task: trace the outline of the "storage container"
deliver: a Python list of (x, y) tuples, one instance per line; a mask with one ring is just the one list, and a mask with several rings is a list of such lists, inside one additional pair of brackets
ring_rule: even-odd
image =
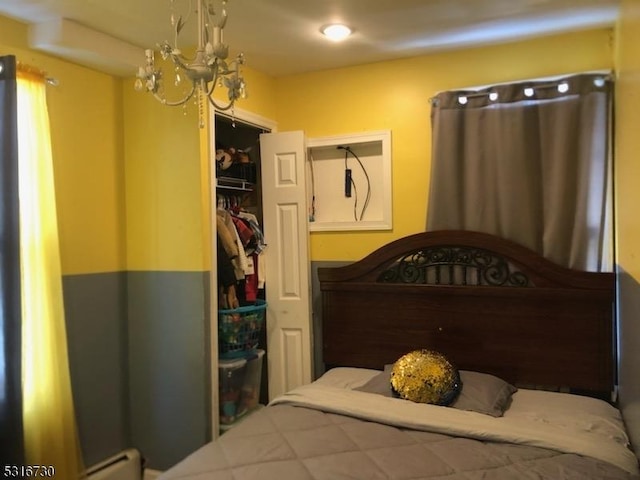
[(218, 310), (218, 322), (219, 354), (220, 358), (235, 358), (242, 357), (248, 352), (254, 351), (258, 348), (259, 344), (260, 335), (265, 322), (265, 312), (267, 305), (264, 300), (256, 300), (255, 305), (245, 306), (234, 309), (224, 309)]
[(259, 349), (254, 352), (249, 354), (245, 357), (247, 361), (244, 374), (244, 379), (241, 390), (240, 399), (237, 411), (237, 416), (241, 416), (247, 412), (256, 408), (259, 402), (261, 387), (262, 371), (264, 359), (265, 351)]
[(219, 386), (220, 424), (229, 424), (234, 422), (238, 416), (238, 410), (247, 362), (246, 358), (239, 358), (235, 359), (219, 359)]

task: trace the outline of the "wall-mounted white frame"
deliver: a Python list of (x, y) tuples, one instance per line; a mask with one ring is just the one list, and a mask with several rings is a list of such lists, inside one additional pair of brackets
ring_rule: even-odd
[[(391, 130), (376, 131), (307, 139), (307, 168), (310, 214), (309, 230), (313, 232), (326, 231), (392, 230), (392, 176), (391, 153)], [(353, 155), (347, 154), (347, 165), (350, 170), (354, 184), (350, 198), (345, 196), (345, 151), (338, 146), (350, 147), (352, 151), (360, 160), (364, 169)], [(361, 212), (365, 202), (368, 185), (370, 185), (370, 200), (364, 213)]]

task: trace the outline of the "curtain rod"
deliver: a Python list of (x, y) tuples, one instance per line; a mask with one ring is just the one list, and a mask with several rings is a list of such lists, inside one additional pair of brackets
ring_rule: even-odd
[(49, 76), (45, 71), (37, 67), (32, 66), (19, 61), (16, 64), (18, 70), (30, 74), (35, 75), (44, 79), (47, 84), (53, 86), (58, 86), (59, 82), (57, 78)]
[[(556, 88), (564, 81), (559, 80), (554, 82), (546, 83), (531, 85), (531, 87), (537, 90), (541, 89)], [(464, 94), (465, 98), (473, 98), (485, 96), (488, 96), (493, 92), (487, 91), (483, 92), (479, 92)], [(528, 82), (516, 82), (516, 84), (521, 83), (525, 84)], [(429, 100), (431, 101), (436, 97), (433, 97)], [(489, 88), (494, 88), (492, 87), (486, 87)]]
[[(572, 77), (583, 75), (601, 75), (604, 81), (610, 81), (613, 77), (611, 71), (597, 71), (595, 72), (588, 72), (550, 78), (535, 79), (529, 80), (521, 80), (512, 82), (500, 83), (492, 85), (488, 85), (481, 87), (475, 87), (463, 88), (448, 90), (451, 92), (461, 92), (479, 90), (474, 93), (467, 93), (463, 95), (468, 98), (475, 98), (490, 95), (492, 92), (486, 90), (493, 88), (501, 87), (507, 85), (530, 85), (531, 88), (538, 89), (555, 88), (560, 84)], [(440, 93), (445, 93), (442, 91), (433, 96), (428, 99), (428, 103), (432, 103)]]

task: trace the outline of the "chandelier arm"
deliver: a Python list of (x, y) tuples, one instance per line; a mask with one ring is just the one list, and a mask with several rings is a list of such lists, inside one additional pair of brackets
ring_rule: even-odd
[(218, 80), (218, 76), (219, 72), (217, 68), (213, 70), (213, 77), (211, 81), (209, 82), (211, 86), (210, 88), (203, 90), (207, 90), (207, 96), (210, 97), (212, 96), (217, 84)]
[(161, 96), (156, 93), (158, 92), (153, 92), (154, 97), (161, 103), (168, 106), (179, 106), (184, 104), (190, 100), (193, 96), (196, 90), (196, 86), (197, 85), (193, 84), (191, 89), (182, 100), (174, 101), (169, 101)]
[(211, 87), (208, 90), (206, 94), (210, 104), (218, 111), (225, 111), (230, 109), (234, 106), (235, 100), (230, 102), (225, 106), (219, 105), (213, 97), (214, 90), (215, 90), (218, 79), (219, 70), (216, 68), (214, 72), (214, 78), (210, 83)]
[(208, 95), (207, 94), (207, 98), (208, 98), (210, 103), (216, 110), (221, 111), (226, 111), (230, 109), (234, 106), (234, 102), (233, 101), (229, 102), (226, 106), (222, 106), (217, 103), (213, 98), (212, 96)]
[(183, 70), (186, 71), (190, 68), (187, 64), (183, 63), (180, 57), (184, 58), (188, 60), (187, 58), (181, 55), (171, 54), (170, 56), (173, 64), (177, 66)]

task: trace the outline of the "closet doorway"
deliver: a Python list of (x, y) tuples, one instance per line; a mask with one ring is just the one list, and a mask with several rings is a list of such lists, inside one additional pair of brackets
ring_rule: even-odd
[[(254, 216), (259, 230), (263, 225), (263, 212), (260, 146), (260, 134), (272, 132), (273, 123), (262, 119), (251, 119), (249, 114), (239, 114), (232, 117), (222, 113), (215, 113), (211, 144), (215, 146), (211, 156), (215, 155), (215, 186), (216, 214), (220, 211), (225, 211), (234, 216), (240, 213)], [(247, 305), (256, 300), (266, 300), (266, 282), (249, 281), (247, 276), (247, 280), (239, 279), (236, 285), (236, 293), (241, 305)], [(259, 340), (259, 348), (265, 351), (262, 366), (259, 403), (265, 405), (269, 399), (269, 386), (266, 325), (261, 332)], [(256, 246), (254, 242), (247, 248), (250, 263), (258, 257), (251, 255)], [(219, 297), (216, 303), (221, 302)]]
[[(212, 172), (212, 205), (216, 206), (211, 219), (213, 228), (217, 228), (217, 209), (218, 201), (227, 202), (226, 198), (218, 198), (218, 193), (224, 186), (220, 184), (220, 177), (216, 177), (214, 151), (216, 146), (223, 148), (234, 142), (237, 149), (246, 150), (245, 163), (256, 163), (250, 167), (249, 177), (256, 175), (247, 197), (254, 196), (254, 204), (246, 207), (256, 208), (256, 216), (262, 219), (264, 228), (266, 279), (263, 294), (267, 302), (265, 334), (259, 348), (266, 350), (262, 376), (260, 402), (264, 404), (286, 391), (311, 381), (313, 369), (313, 348), (308, 217), (305, 166), (305, 137), (302, 131), (275, 133), (276, 124), (262, 118), (236, 111), (234, 118), (217, 114), (211, 120), (210, 143)], [(211, 290), (212, 306), (211, 345), (218, 345), (217, 299), (219, 287), (215, 284)], [(215, 423), (218, 405), (218, 374), (215, 362), (218, 358), (212, 355), (212, 401)], [(243, 194), (231, 202), (246, 202)], [(213, 271), (217, 269), (214, 254)], [(247, 186), (241, 183), (240, 189)]]

